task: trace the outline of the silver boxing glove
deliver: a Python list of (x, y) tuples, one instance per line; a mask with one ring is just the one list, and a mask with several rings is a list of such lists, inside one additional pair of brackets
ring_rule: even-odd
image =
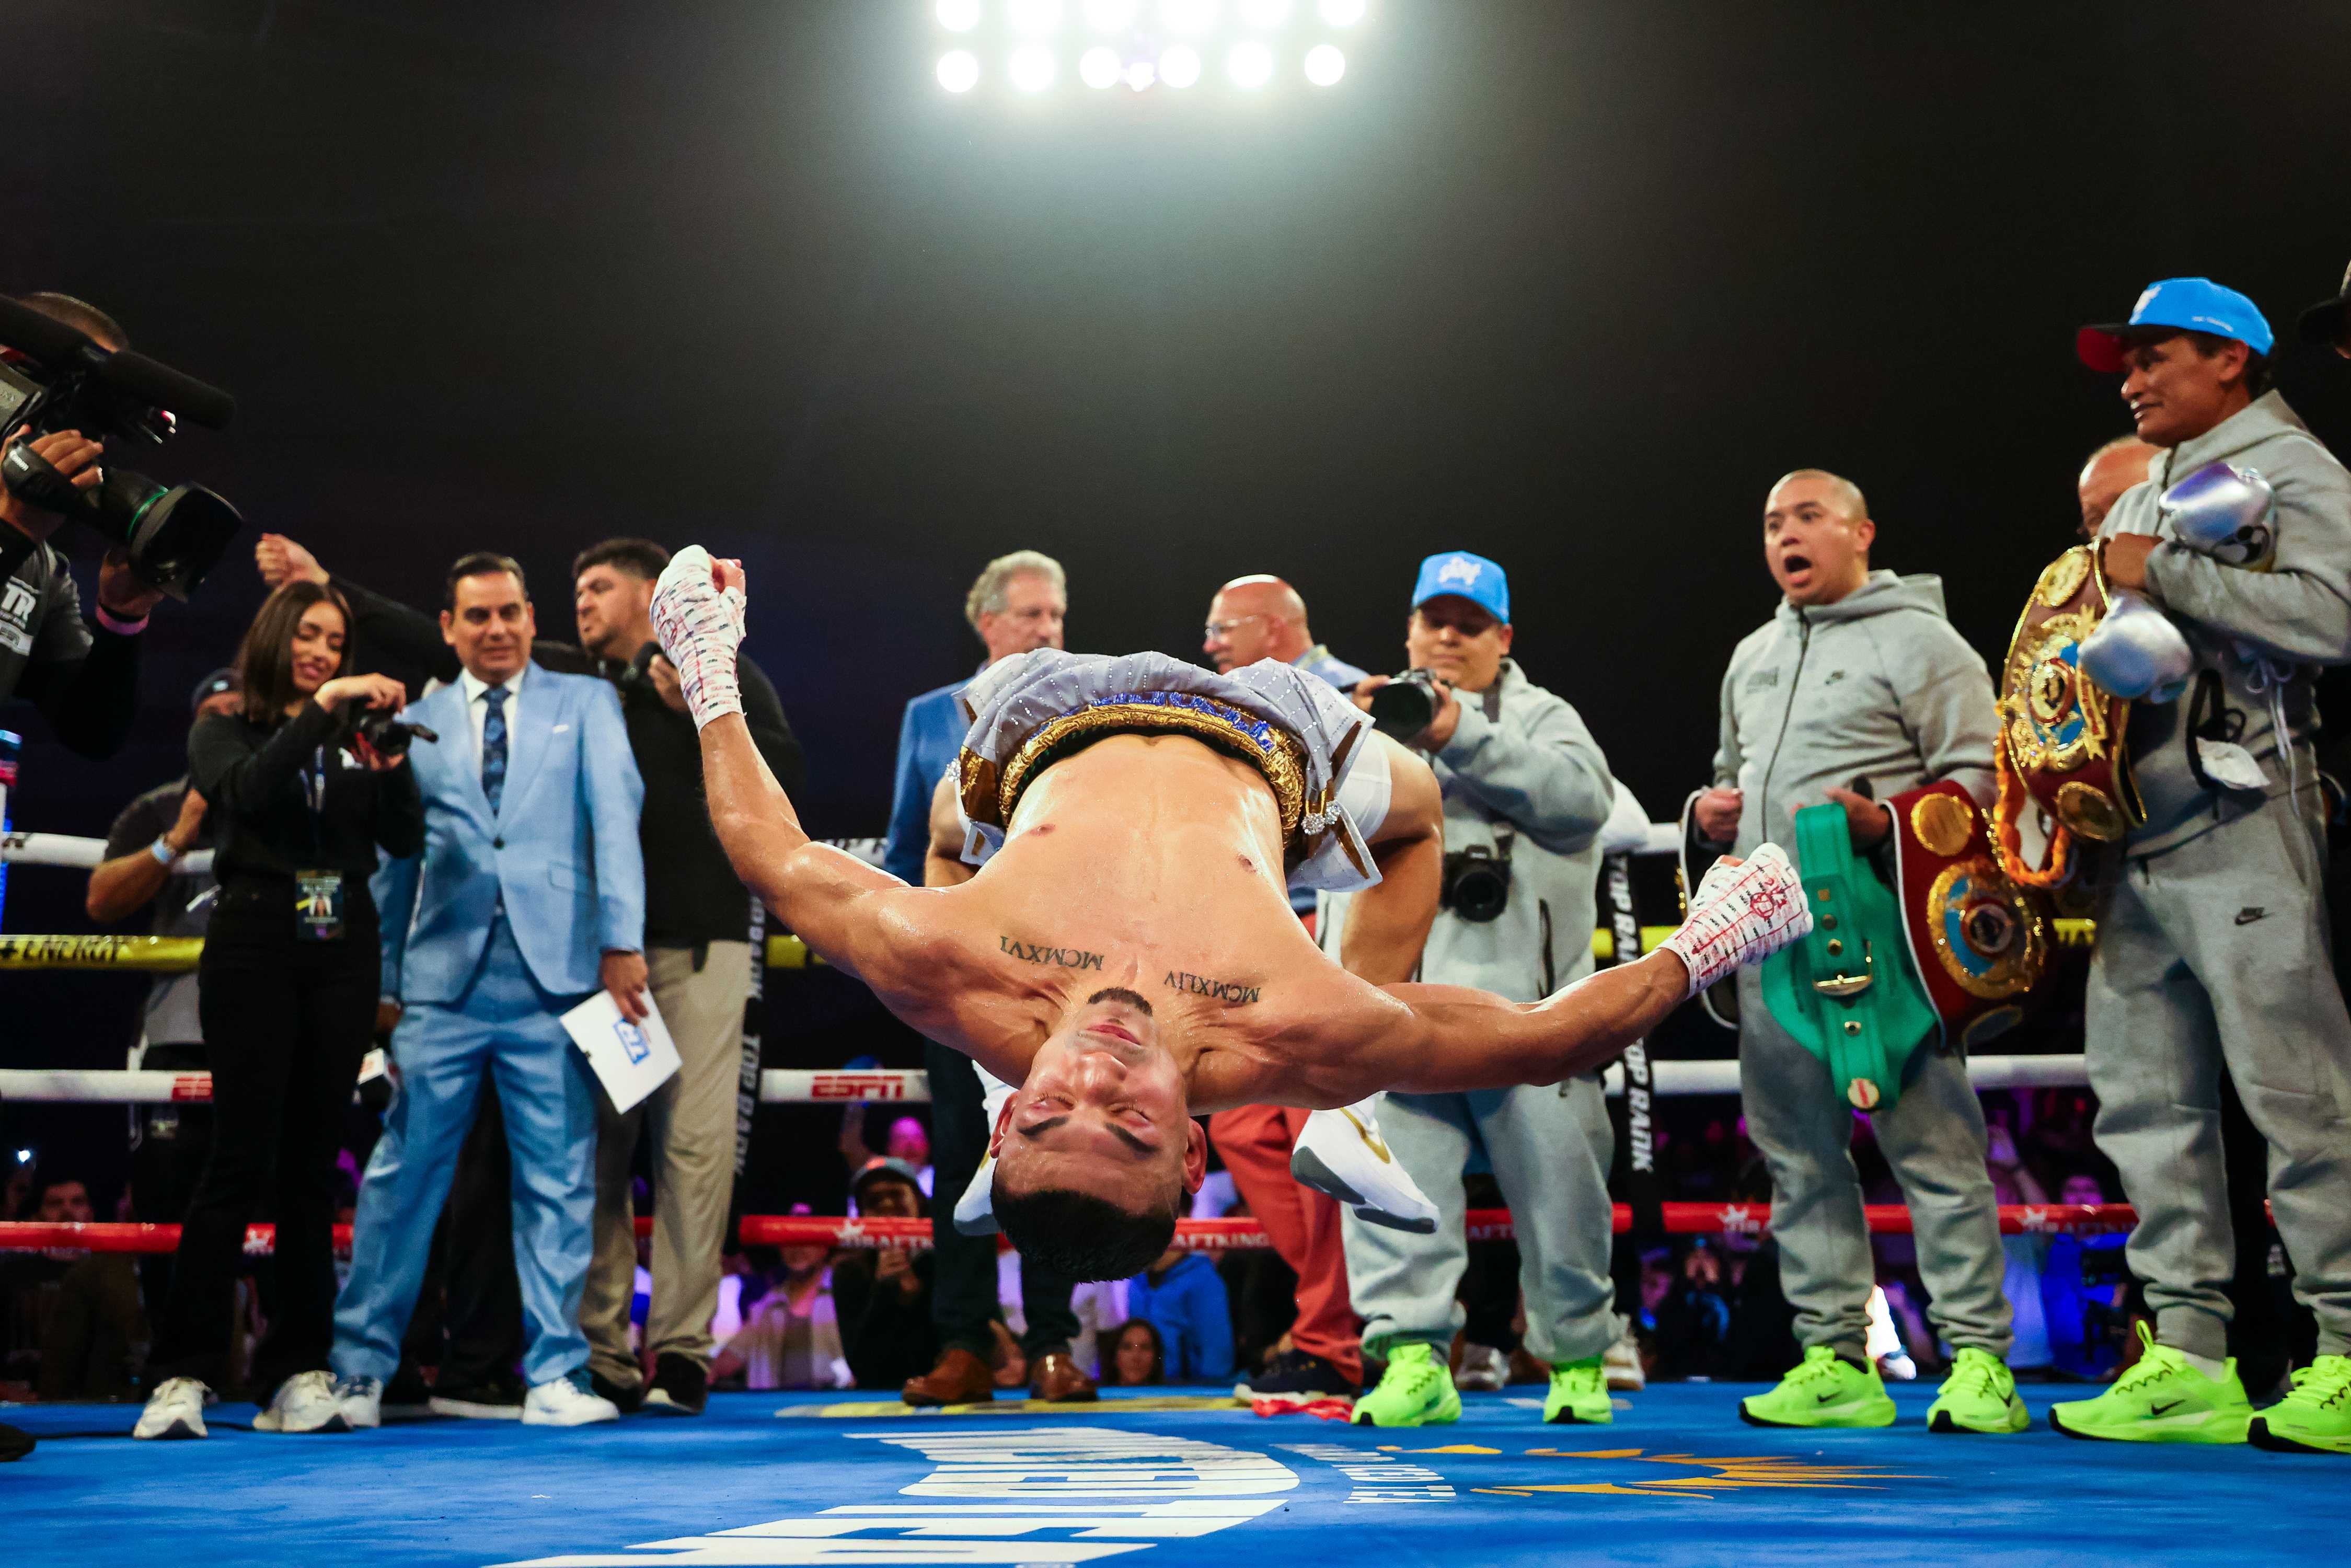
[(2200, 467), (2166, 490), (2158, 503), (2175, 539), (2185, 548), (2231, 567), (2265, 571), (2273, 566), (2276, 549), (2273, 487), (2259, 471), (2216, 460)]
[(2079, 645), (2078, 666), (2081, 674), (2106, 692), (2129, 701), (2174, 702), (2185, 690), (2194, 665), (2193, 654), (2184, 636), (2168, 617), (2143, 596), (2125, 589), (2111, 593), (2111, 607), (2096, 627)]

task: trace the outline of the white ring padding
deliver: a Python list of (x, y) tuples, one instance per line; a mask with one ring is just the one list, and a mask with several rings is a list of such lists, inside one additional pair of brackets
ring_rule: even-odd
[[(210, 1099), (210, 1075), (204, 1072), (0, 1070), (0, 1099), (26, 1103), (203, 1103)], [(917, 1070), (845, 1071), (768, 1069), (762, 1071), (759, 1102), (769, 1104), (844, 1104), (867, 1102), (918, 1103), (930, 1100), (927, 1073)], [(1978, 1090), (2086, 1086), (2085, 1061), (2082, 1055), (1976, 1056), (1967, 1063), (1973, 1087)], [(1740, 1088), (1737, 1060), (1652, 1062), (1656, 1093), (1663, 1095), (1737, 1095)], [(1605, 1093), (1620, 1097), (1624, 1091), (1622, 1068), (1612, 1064), (1604, 1073)]]
[[(13, 832), (0, 836), (0, 863), (16, 863), (85, 870), (97, 868), (104, 860), (105, 840), (37, 832)], [(175, 873), (198, 874), (211, 872), (214, 851), (199, 849), (182, 858), (173, 867)]]

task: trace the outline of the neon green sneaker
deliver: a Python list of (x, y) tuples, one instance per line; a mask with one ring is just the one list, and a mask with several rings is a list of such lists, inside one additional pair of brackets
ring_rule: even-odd
[(1740, 1400), (1740, 1416), (1750, 1424), (1769, 1427), (1884, 1427), (1895, 1422), (1896, 1411), (1874, 1365), (1865, 1370), (1838, 1357), (1830, 1346), (1817, 1345), (1807, 1349), (1803, 1361), (1769, 1392)]
[(2105, 1393), (2090, 1400), (2060, 1403), (2050, 1407), (2050, 1424), (2054, 1430), (2074, 1437), (2124, 1441), (2233, 1444), (2245, 1442), (2252, 1411), (2231, 1358), (2220, 1380), (2210, 1379), (2189, 1365), (2181, 1352), (2156, 1342), (2144, 1321), (2137, 1328), (2145, 1350), (2142, 1357)]
[(2273, 1451), (2323, 1452), (2351, 1455), (2351, 1355), (2321, 1355), (2307, 1368), (2296, 1369), (2292, 1375), (2293, 1390), (2284, 1399), (2257, 1414), (2249, 1424), (2248, 1440), (2256, 1447)]
[(1583, 1360), (1553, 1364), (1544, 1405), (1543, 1420), (1551, 1424), (1611, 1424), (1614, 1415), (1603, 1358), (1597, 1356)]
[(1449, 1424), (1460, 1418), (1461, 1402), (1452, 1382), (1447, 1363), (1435, 1354), (1433, 1346), (1424, 1342), (1399, 1342), (1392, 1343), (1384, 1373), (1376, 1387), (1355, 1401), (1351, 1424), (1387, 1427), (1415, 1427), (1429, 1424)]
[(2013, 1375), (2001, 1360), (1979, 1348), (1964, 1347), (1957, 1352), (1952, 1367), (1928, 1414), (1928, 1430), (1938, 1433), (1968, 1432), (1995, 1434), (2022, 1432), (2029, 1427), (2031, 1420), (2027, 1407), (2016, 1391)]

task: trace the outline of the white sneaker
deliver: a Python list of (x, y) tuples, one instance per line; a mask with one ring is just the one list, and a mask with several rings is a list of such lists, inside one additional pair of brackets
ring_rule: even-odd
[(1499, 1391), (1508, 1385), (1510, 1369), (1508, 1356), (1498, 1348), (1466, 1343), (1459, 1371), (1454, 1375), (1455, 1387), (1460, 1391)]
[(350, 1376), (339, 1379), (333, 1387), (340, 1415), (347, 1430), (374, 1429), (381, 1427), (383, 1386), (381, 1379), (366, 1376)]
[(1381, 1096), (1375, 1095), (1351, 1107), (1311, 1113), (1293, 1149), (1290, 1169), (1295, 1179), (1350, 1207), (1364, 1222), (1418, 1234), (1434, 1233), (1437, 1217), (1437, 1207), (1421, 1192), (1382, 1140), (1376, 1122), (1376, 1105)]
[(131, 1435), (137, 1439), (204, 1438), (209, 1435), (201, 1412), (212, 1395), (207, 1385), (199, 1380), (188, 1377), (169, 1378), (153, 1390)]
[(1614, 1392), (1635, 1392), (1645, 1390), (1646, 1375), (1637, 1341), (1629, 1325), (1623, 1334), (1604, 1354), (1603, 1362), (1607, 1388)]
[(611, 1401), (590, 1391), (585, 1371), (530, 1386), (519, 1419), (527, 1426), (571, 1427), (619, 1420), (619, 1408)]
[(303, 1433), (342, 1433), (351, 1428), (342, 1414), (334, 1375), (322, 1369), (297, 1374), (282, 1381), (268, 1406), (257, 1414), (252, 1429), (261, 1432)]

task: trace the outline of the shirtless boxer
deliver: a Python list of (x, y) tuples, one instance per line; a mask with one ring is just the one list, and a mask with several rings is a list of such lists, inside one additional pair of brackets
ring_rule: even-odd
[[(995, 1126), (995, 1218), (1014, 1247), (1079, 1280), (1123, 1278), (1142, 1270), (1171, 1240), (1182, 1195), (1201, 1186), (1207, 1146), (1193, 1114), (1250, 1103), (1337, 1108), (1388, 1089), (1436, 1093), (1555, 1081), (1597, 1069), (1702, 987), (1802, 936), (1811, 920), (1785, 855), (1768, 844), (1742, 865), (1721, 862), (1692, 894), (1689, 918), (1656, 952), (1522, 1006), (1464, 987), (1371, 983), (1324, 956), (1290, 911), (1287, 881), (1341, 870), (1322, 885), (1370, 886), (1384, 857), (1410, 874), (1436, 803), (1422, 765), (1381, 747), (1360, 714), (1325, 686), (1269, 662), (1225, 677), (1153, 655), (1083, 660), (1046, 649), (999, 664), (967, 695), (976, 714), (959, 779), (981, 871), (960, 886), (920, 889), (809, 838), (745, 731), (733, 677), (743, 622), (742, 570), (695, 547), (677, 553), (655, 593), (653, 622), (699, 725), (711, 820), (738, 873), (817, 954), (863, 981), (906, 1023), (1017, 1086)], [(1384, 821), (1359, 835), (1345, 801), (1347, 777), (1375, 757), (1388, 765)]]

